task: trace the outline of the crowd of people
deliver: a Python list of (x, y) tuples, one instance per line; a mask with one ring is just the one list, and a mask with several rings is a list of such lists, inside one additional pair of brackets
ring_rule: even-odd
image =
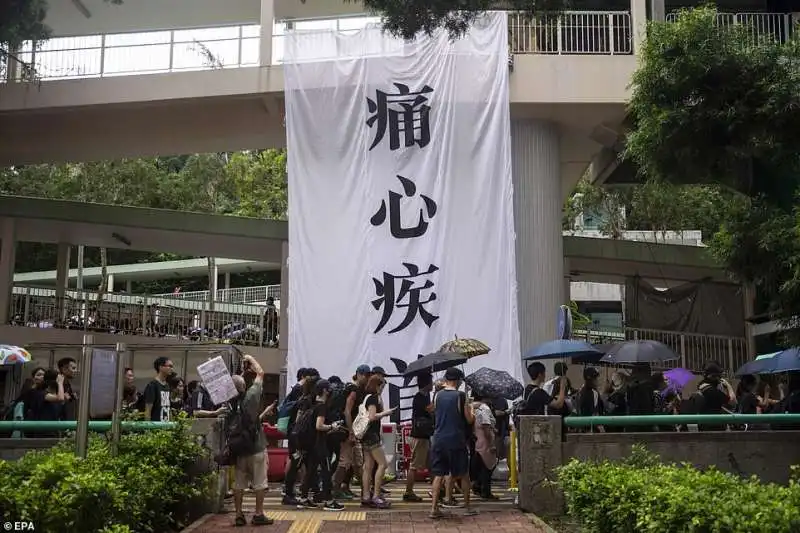
[[(567, 377), (567, 365), (561, 362), (555, 364), (555, 377), (549, 380), (545, 379), (545, 366), (538, 362), (530, 364), (527, 370), (532, 383), (526, 387), (522, 400), (517, 405), (516, 413), (528, 415), (581, 416), (603, 416), (701, 414), (707, 415), (724, 414), (800, 413), (800, 373), (790, 373), (778, 380), (761, 379), (753, 375), (743, 375), (735, 389), (723, 376), (723, 370), (719, 364), (713, 361), (706, 364), (695, 392), (689, 394), (665, 378), (663, 373), (652, 371), (649, 364), (633, 364), (630, 369), (613, 369), (604, 387), (600, 382), (600, 371), (590, 366), (583, 368), (583, 383), (576, 389)], [(604, 426), (600, 424), (590, 429), (597, 432), (614, 431), (685, 431), (689, 429), (686, 425), (632, 426)], [(745, 426), (709, 425), (700, 424), (697, 429), (701, 431), (718, 431), (748, 429)]]

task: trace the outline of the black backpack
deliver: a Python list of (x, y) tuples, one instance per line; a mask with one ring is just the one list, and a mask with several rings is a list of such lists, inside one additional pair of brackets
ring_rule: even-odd
[(342, 386), (337, 387), (332, 391), (332, 395), (328, 406), (329, 420), (336, 421), (345, 420), (345, 412), (347, 399), (350, 393), (355, 389), (350, 385)]
[(222, 452), (215, 457), (217, 463), (224, 466), (235, 464), (236, 460), (241, 457), (246, 457), (254, 454), (256, 450), (256, 443), (258, 439), (258, 433), (261, 429), (258, 421), (252, 420), (249, 414), (238, 403), (225, 419), (225, 442), (222, 448)]
[(316, 442), (316, 419), (314, 405), (308, 406), (308, 408), (298, 411), (297, 418), (290, 435), (298, 449), (306, 451), (311, 450)]

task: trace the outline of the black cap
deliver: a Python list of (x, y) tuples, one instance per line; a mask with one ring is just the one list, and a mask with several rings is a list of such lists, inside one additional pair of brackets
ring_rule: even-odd
[(459, 368), (455, 367), (451, 367), (446, 370), (443, 378), (447, 381), (459, 381), (464, 379), (464, 374)]
[(383, 367), (379, 366), (374, 366), (370, 372), (374, 375), (386, 376), (387, 374)]
[(587, 380), (594, 379), (600, 376), (598, 370), (593, 367), (586, 367), (583, 371), (583, 376), (584, 380)]
[(331, 391), (331, 384), (326, 379), (321, 379), (315, 382), (315, 391), (317, 395), (321, 394), (325, 391)]
[(356, 372), (357, 375), (368, 375), (372, 372), (369, 366), (370, 365), (362, 364), (357, 367)]

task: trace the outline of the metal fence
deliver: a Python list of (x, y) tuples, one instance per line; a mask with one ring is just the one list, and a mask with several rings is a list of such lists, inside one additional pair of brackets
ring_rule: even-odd
[(605, 11), (567, 11), (559, 15), (531, 19), (519, 13), (509, 13), (509, 42), (511, 54), (601, 55), (633, 54), (631, 13), (622, 11), (609, 12)]
[(279, 310), (261, 305), (234, 303), (187, 300), (162, 296), (130, 295), (108, 293), (98, 299), (98, 292), (67, 290), (62, 298), (52, 289), (15, 286), (13, 292), (10, 313), (12, 325), (36, 328), (54, 328), (127, 335), (139, 335), (177, 338), (188, 341), (216, 341), (255, 346), (277, 347), (279, 342)]
[[(271, 298), (280, 301), (280, 285), (262, 285), (264, 286), (242, 287), (238, 288), (218, 289), (216, 293), (215, 301), (229, 303), (233, 303), (256, 304), (265, 305), (267, 298)], [(203, 290), (201, 291), (192, 291), (176, 293), (165, 293), (154, 296), (158, 297), (180, 299), (182, 300), (207, 301), (209, 297), (209, 290)]]
[(622, 330), (610, 331), (576, 331), (573, 336), (593, 343), (600, 344), (629, 340), (656, 340), (668, 346), (680, 356), (679, 360), (663, 364), (662, 369), (681, 367), (697, 372), (701, 372), (708, 361), (716, 361), (731, 375), (741, 366), (750, 360), (746, 339), (742, 337), (732, 337), (627, 327)]
[[(789, 39), (793, 31), (792, 14), (788, 13), (718, 13), (716, 17), (716, 24), (722, 28), (737, 25), (745, 26), (753, 44), (761, 43), (768, 41), (784, 43)], [(667, 22), (674, 22), (681, 16), (680, 12), (668, 13), (666, 17)]]

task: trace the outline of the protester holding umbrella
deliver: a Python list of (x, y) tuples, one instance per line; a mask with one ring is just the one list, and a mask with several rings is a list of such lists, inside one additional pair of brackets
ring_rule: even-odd
[(495, 500), (500, 499), (491, 492), (491, 482), (492, 474), (497, 464), (498, 459), (495, 436), (496, 432), (496, 421), (490, 405), (486, 402), (484, 397), (478, 393), (473, 392), (473, 408), (475, 419), (474, 426), (474, 443), (471, 450), (470, 476), (472, 481), (472, 492), (486, 500)]

